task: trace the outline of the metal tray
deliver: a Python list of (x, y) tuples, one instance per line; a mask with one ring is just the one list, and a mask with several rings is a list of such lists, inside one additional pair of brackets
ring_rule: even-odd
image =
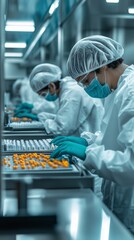
[[(12, 168), (15, 164), (14, 165), (13, 160), (12, 155), (4, 156), (4, 158), (9, 159), (11, 160), (7, 160), (10, 164), (10, 166), (6, 165), (3, 165), (2, 169), (4, 174), (11, 174), (15, 175), (22, 174), (53, 174), (62, 174), (60, 173), (67, 174), (76, 175), (80, 175), (80, 171), (72, 164), (68, 164), (70, 165), (67, 167), (59, 166), (56, 168), (50, 167), (46, 162), (46, 166), (44, 169), (42, 166), (38, 166), (33, 168), (27, 169), (29, 168), (23, 169), (19, 166), (21, 165), (17, 165), (18, 167), (18, 169), (14, 169)], [(43, 162), (43, 160), (38, 161), (41, 162)]]
[(5, 125), (4, 130), (13, 131), (39, 131), (37, 130), (46, 132), (44, 128), (42, 127), (36, 127), (38, 128), (34, 127), (29, 128), (27, 127), (23, 128), (19, 128), (15, 127), (17, 128), (12, 127), (8, 127), (6, 126)]

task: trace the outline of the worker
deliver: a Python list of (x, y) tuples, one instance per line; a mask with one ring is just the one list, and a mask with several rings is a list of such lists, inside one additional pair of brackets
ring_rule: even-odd
[(15, 106), (18, 106), (21, 102), (21, 96), (20, 91), (22, 84), (22, 79), (17, 79), (13, 84), (12, 88), (12, 92), (13, 98), (12, 96), (12, 101)]
[(75, 80), (70, 77), (61, 78), (61, 69), (57, 66), (53, 64), (49, 64), (45, 63), (46, 64), (40, 64), (33, 69), (29, 77), (31, 86), (34, 91), (45, 98), (46, 100), (51, 102), (59, 100), (59, 108), (56, 115), (54, 114), (43, 112), (38, 114), (38, 119), (42, 122), (47, 133), (57, 134), (72, 135), (79, 136), (84, 131), (90, 131), (95, 132), (100, 130), (100, 126), (102, 118), (103, 113), (103, 109), (101, 105), (94, 102), (94, 100), (88, 96), (84, 90), (77, 84)]
[[(51, 102), (49, 102), (44, 98), (33, 91), (30, 85), (29, 79), (27, 78), (26, 78), (22, 80), (21, 79), (17, 80), (17, 87), (19, 83), (20, 88), (18, 92), (19, 92), (21, 103), (18, 105), (14, 115), (16, 117), (20, 117), (20, 118), (24, 116), (32, 119), (33, 120), (38, 120), (37, 114), (44, 112), (56, 114), (58, 110), (59, 106), (59, 101)], [(16, 87), (16, 84), (15, 85)], [(14, 88), (15, 90), (15, 87)]]
[(106, 107), (103, 121), (104, 123), (103, 132), (97, 135), (97, 134), (88, 133), (79, 138), (73, 137), (57, 137), (52, 142), (58, 146), (51, 155), (52, 158), (58, 157), (63, 154), (67, 154), (83, 159), (85, 167), (104, 179), (102, 185), (103, 201), (116, 215), (133, 234), (134, 232), (134, 65), (127, 66), (124, 62), (123, 58), (124, 49), (118, 42), (108, 37), (100, 35), (94, 35), (80, 40), (74, 45), (69, 55), (68, 62), (67, 62), (69, 74), (77, 81), (79, 85), (83, 87), (85, 91), (90, 97), (97, 98), (104, 98)]

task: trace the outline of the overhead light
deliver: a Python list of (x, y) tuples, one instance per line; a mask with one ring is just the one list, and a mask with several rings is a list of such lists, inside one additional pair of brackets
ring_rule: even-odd
[(11, 26), (25, 26), (23, 25), (28, 26), (34, 26), (34, 21), (8, 21), (7, 20), (6, 25)]
[(134, 14), (134, 8), (128, 8), (128, 13), (130, 14)]
[(56, 9), (57, 7), (58, 9), (59, 4), (59, 0), (55, 0), (53, 4), (51, 6), (49, 10), (49, 14), (52, 15)]
[(24, 42), (6, 42), (5, 44), (5, 48), (26, 48), (26, 43)]
[(33, 32), (35, 30), (34, 23), (33, 21), (7, 21), (6, 23), (5, 30), (8, 31), (27, 32)]
[(34, 32), (35, 28), (32, 26), (6, 26), (5, 29), (7, 31), (21, 32)]
[(107, 3), (119, 3), (119, 0), (106, 0)]
[(24, 55), (22, 53), (18, 52), (14, 53), (16, 52), (5, 52), (5, 57), (22, 57)]

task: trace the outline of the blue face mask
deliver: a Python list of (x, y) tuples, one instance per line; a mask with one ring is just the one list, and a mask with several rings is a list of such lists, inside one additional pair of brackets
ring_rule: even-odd
[(101, 85), (97, 78), (94, 78), (89, 85), (85, 88), (84, 89), (88, 95), (89, 95), (94, 98), (104, 98), (108, 96), (111, 92), (109, 85), (106, 83), (103, 85)]
[(49, 93), (48, 93), (46, 97), (45, 95), (45, 99), (48, 101), (54, 101), (58, 98), (57, 94), (53, 94), (53, 95)]

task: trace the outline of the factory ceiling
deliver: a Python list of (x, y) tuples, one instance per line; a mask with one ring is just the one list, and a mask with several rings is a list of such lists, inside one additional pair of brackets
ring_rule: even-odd
[[(77, 22), (82, 22), (82, 29), (87, 32), (93, 29), (104, 30), (112, 27), (117, 29), (118, 28), (132, 28), (134, 25), (134, 13), (128, 14), (128, 7), (134, 7), (134, 0), (114, 0), (120, 2), (116, 3), (109, 3), (104, 0), (87, 0), (83, 1), (77, 0), (7, 0), (6, 9), (6, 23), (5, 40), (6, 44), (5, 47), (5, 51), (6, 57), (13, 53), (21, 54), (21, 59), (26, 60), (31, 59), (37, 53), (39, 49), (50, 44), (50, 43), (57, 32), (60, 23), (59, 18), (60, 17), (59, 5), (62, 4), (62, 21), (68, 15), (69, 15), (74, 6), (81, 2), (85, 4), (82, 5), (83, 9), (83, 13), (82, 18), (77, 17)], [(10, 30), (10, 25), (14, 22), (25, 22), (25, 29), (20, 32), (21, 25), (17, 31)], [(26, 45), (20, 46), (23, 48), (17, 47), (17, 43), (23, 43)], [(9, 43), (14, 43), (16, 46), (14, 47), (10, 47)], [(71, 34), (73, 30), (70, 25), (70, 31), (66, 34)], [(31, 25), (26, 25), (26, 22), (28, 22)], [(31, 27), (31, 30), (26, 30)], [(72, 22), (74, 19), (72, 17)]]

